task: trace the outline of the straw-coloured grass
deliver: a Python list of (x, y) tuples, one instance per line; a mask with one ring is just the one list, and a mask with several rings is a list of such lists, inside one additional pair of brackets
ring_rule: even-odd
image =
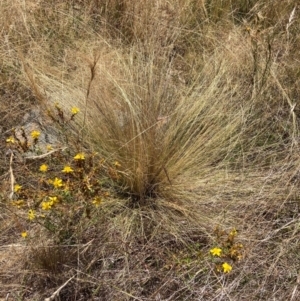
[(0, 271), (3, 284), (0, 289), (0, 297), (16, 300), (154, 300), (299, 300), (297, 266), (299, 262), (298, 237), (299, 135), (298, 114), (299, 76), (296, 51), (299, 47), (299, 15), (296, 1), (155, 1), (151, 2), (90, 0), (86, 1), (25, 1), (18, 3), (4, 1), (0, 4), (1, 48), (1, 142), (1, 241), (0, 260), (5, 263)]

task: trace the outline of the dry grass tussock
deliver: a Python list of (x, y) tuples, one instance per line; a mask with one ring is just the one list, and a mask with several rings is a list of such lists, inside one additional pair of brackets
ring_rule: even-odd
[(299, 46), (299, 10), (296, 1), (156, 1), (144, 3), (140, 1), (2, 1), (0, 5), (1, 45), (0, 51), (1, 139), (1, 203), (0, 297), (9, 300), (152, 300), (295, 300), (300, 299), (299, 276), (299, 150), (298, 111), (299, 78), (297, 50)]

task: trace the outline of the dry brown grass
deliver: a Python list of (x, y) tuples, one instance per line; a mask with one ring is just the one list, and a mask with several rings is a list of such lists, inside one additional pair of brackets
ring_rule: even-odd
[[(145, 2), (139, 1), (58, 1), (1, 1), (0, 8), (1, 46), (0, 51), (1, 139), (1, 200), (0, 297), (9, 300), (42, 300), (49, 297), (70, 278), (59, 294), (61, 300), (296, 300), (300, 299), (299, 276), (299, 144), (298, 115), (299, 73), (297, 51), (299, 47), (299, 8), (296, 1), (184, 1), (178, 0)], [(96, 150), (105, 163), (84, 166), (85, 177), (74, 178), (72, 197), (65, 195), (64, 205), (49, 223), (27, 221), (27, 211), (10, 206), (9, 144), (4, 141), (12, 134), (12, 128), (24, 123), (24, 114), (38, 105), (46, 116), (46, 108), (51, 109), (53, 117), (58, 112), (54, 105), (57, 100), (65, 114), (59, 124), (45, 118), (44, 128), (54, 127), (68, 150), (46, 157), (55, 167), (49, 172), (54, 176), (79, 151), (85, 151), (90, 159)], [(219, 243), (214, 231), (217, 225), (226, 232), (238, 228), (237, 241), (243, 244), (243, 258), (239, 261), (230, 260), (233, 270), (228, 274), (218, 273), (208, 251)], [(35, 171), (42, 161), (20, 159), (23, 154), (17, 154), (12, 166), (16, 181), (25, 187), (23, 195), (29, 205), (51, 191)], [(89, 201), (88, 182), (100, 186), (98, 193), (111, 192), (98, 209), (94, 208)], [(81, 110), (73, 123), (65, 121), (71, 106), (78, 106)], [(24, 240), (19, 234), (28, 228), (28, 238)], [(122, 165), (113, 167), (115, 160)]]

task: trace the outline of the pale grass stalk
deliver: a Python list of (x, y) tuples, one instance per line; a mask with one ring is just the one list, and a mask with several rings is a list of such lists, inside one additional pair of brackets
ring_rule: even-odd
[(12, 150), (9, 151), (10, 155), (9, 169), (10, 179), (10, 183), (11, 191), (9, 195), (9, 199), (12, 200), (14, 195), (14, 191), (15, 179), (13, 171), (13, 166), (12, 168), (13, 163), (13, 159), (14, 155)]
[(60, 291), (76, 276), (72, 276), (72, 277), (68, 279), (65, 283), (56, 290), (49, 298), (45, 298), (44, 301), (51, 301), (56, 300), (59, 296)]

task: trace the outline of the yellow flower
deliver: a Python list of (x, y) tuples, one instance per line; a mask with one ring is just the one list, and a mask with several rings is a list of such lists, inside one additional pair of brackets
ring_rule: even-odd
[(72, 107), (71, 111), (73, 115), (75, 115), (79, 113), (80, 111), (81, 110), (77, 107)]
[(50, 210), (52, 206), (52, 203), (51, 202), (47, 202), (46, 201), (42, 202), (41, 206), (42, 204), (42, 209), (45, 210)]
[(238, 232), (237, 231), (234, 227), (229, 234), (229, 235), (233, 237), (237, 235)]
[(102, 202), (102, 199), (99, 197), (98, 197), (94, 198), (95, 199), (91, 202), (96, 206), (94, 207), (98, 207)]
[(47, 172), (48, 170), (48, 165), (44, 164), (42, 164), (39, 169), (41, 172)]
[(62, 179), (60, 179), (56, 177), (52, 183), (52, 185), (56, 188), (62, 187), (63, 186)]
[(218, 248), (214, 247), (216, 248), (211, 249), (210, 252), (213, 256), (217, 256), (220, 257), (222, 252), (222, 249)]
[(30, 209), (28, 212), (28, 218), (29, 220), (33, 220), (34, 219), (36, 215), (34, 210)]
[(225, 263), (222, 264), (223, 271), (224, 273), (228, 273), (232, 270), (232, 266), (225, 262)]
[(15, 184), (14, 187), (14, 192), (17, 192), (21, 190), (22, 186), (18, 185), (20, 184)]
[(12, 205), (17, 207), (18, 209), (22, 207), (21, 206), (25, 205), (24, 204), (24, 200), (15, 200), (17, 201), (13, 201), (12, 204)]
[(15, 139), (12, 137), (10, 137), (6, 139), (6, 142), (9, 143), (15, 143)]
[(38, 139), (41, 133), (39, 131), (35, 130), (31, 132), (31, 137), (34, 139)]
[(54, 197), (49, 197), (49, 201), (48, 201), (51, 205), (51, 206), (59, 202), (58, 201), (58, 200), (56, 196)]
[(21, 236), (25, 239), (27, 236), (27, 232), (25, 231), (24, 230), (21, 234)]
[(65, 173), (70, 173), (74, 171), (70, 166), (65, 166), (63, 170), (61, 171)]
[(119, 167), (121, 167), (121, 164), (117, 161), (115, 161), (114, 164), (114, 166), (118, 168)]
[(50, 145), (47, 145), (46, 147), (48, 151), (50, 151), (54, 148)]
[(75, 155), (74, 158), (76, 160), (84, 160), (85, 158), (85, 154), (83, 153), (79, 153)]

